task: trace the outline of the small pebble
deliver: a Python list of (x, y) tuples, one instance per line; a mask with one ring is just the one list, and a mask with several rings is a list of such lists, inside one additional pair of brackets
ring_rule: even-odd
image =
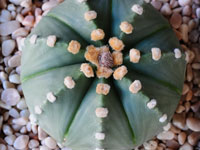
[(39, 146), (39, 142), (36, 140), (33, 139), (29, 141), (28, 147), (31, 149), (35, 148)]
[(152, 141), (144, 142), (143, 147), (144, 145), (145, 150), (156, 150), (156, 149), (158, 145), (159, 144), (155, 141), (151, 140)]
[(182, 16), (178, 13), (173, 13), (170, 19), (170, 24), (171, 24), (173, 28), (178, 29), (180, 26), (182, 22)]
[(3, 139), (5, 140), (7, 144), (12, 145), (13, 145), (16, 138), (16, 136), (14, 135), (11, 135), (7, 136)]
[(27, 108), (26, 101), (23, 99), (22, 99), (18, 102), (17, 107), (19, 110), (23, 110)]
[(49, 10), (58, 5), (59, 4), (58, 1), (54, 0), (46, 2), (42, 5), (42, 10), (45, 11)]
[(182, 38), (185, 43), (189, 42), (188, 41), (188, 31), (189, 33), (188, 25), (184, 24), (183, 23), (180, 27), (180, 30), (182, 34)]
[(4, 9), (4, 10), (1, 11), (0, 22), (7, 22), (11, 20), (11, 15), (9, 11)]
[(14, 118), (18, 118), (20, 116), (18, 111), (14, 108), (11, 108), (9, 111), (9, 115), (13, 117)]
[(19, 54), (17, 54), (13, 56), (8, 60), (8, 66), (11, 67), (16, 67), (21, 65), (21, 55)]
[(9, 82), (16, 84), (20, 84), (21, 83), (20, 78), (21, 77), (17, 74), (13, 74), (9, 76)]
[(41, 128), (39, 125), (38, 130), (38, 136), (39, 140), (43, 140), (47, 137), (47, 133), (42, 129)]
[(197, 8), (196, 10), (196, 14), (197, 18), (200, 18), (200, 8)]
[(193, 130), (191, 131), (199, 132), (200, 130), (200, 120), (196, 118), (190, 117), (186, 119), (186, 123), (189, 129)]
[(24, 117), (20, 117), (20, 118), (13, 119), (12, 122), (14, 124), (16, 124), (22, 126), (26, 125), (28, 122), (28, 118)]
[(48, 137), (44, 139), (44, 141), (45, 145), (51, 149), (55, 149), (57, 144), (56, 143), (54, 139), (50, 137)]
[(186, 143), (180, 147), (179, 150), (193, 150), (193, 147), (188, 143)]
[(1, 93), (1, 98), (3, 102), (4, 102), (8, 105), (12, 106), (16, 105), (19, 101), (20, 100), (20, 96), (17, 90), (13, 88), (9, 88), (11, 89), (7, 89), (3, 90), (2, 95)]
[(13, 130), (12, 129), (9, 125), (5, 124), (3, 126), (3, 133), (6, 135), (12, 135), (13, 134)]
[(172, 14), (172, 11), (169, 4), (168, 3), (164, 3), (164, 4), (161, 8), (161, 10), (160, 10), (162, 14), (167, 16)]
[(185, 143), (186, 139), (187, 136), (185, 132), (182, 132), (178, 134), (178, 141), (180, 145), (183, 145)]
[(175, 136), (175, 134), (173, 132), (169, 131), (166, 131), (159, 133), (157, 136), (158, 139), (163, 140), (172, 140)]
[(7, 150), (6, 146), (4, 144), (0, 144), (0, 150)]
[(192, 12), (192, 10), (190, 6), (188, 5), (187, 5), (183, 7), (182, 14), (185, 16), (190, 16)]
[(29, 31), (24, 28), (19, 28), (13, 32), (12, 35), (12, 39), (16, 39), (18, 37), (23, 37), (27, 36), (29, 32), (27, 32)]
[(188, 5), (193, 1), (189, 0), (178, 0), (178, 2), (180, 6), (184, 6)]
[(16, 46), (16, 44), (14, 40), (6, 40), (2, 42), (2, 52), (3, 56), (9, 56), (14, 50)]
[(17, 137), (13, 145), (14, 145), (14, 148), (19, 149), (25, 149), (27, 147), (29, 140), (29, 136), (27, 135), (21, 135)]
[(22, 23), (23, 25), (29, 27), (33, 27), (34, 23), (34, 16), (30, 15), (28, 15), (23, 19)]
[(0, 24), (0, 35), (5, 36), (9, 35), (19, 28), (20, 28), (20, 23), (17, 21), (10, 21)]
[(160, 10), (161, 6), (162, 8), (162, 3), (159, 1), (158, 1), (155, 0), (151, 2), (151, 5), (158, 10)]

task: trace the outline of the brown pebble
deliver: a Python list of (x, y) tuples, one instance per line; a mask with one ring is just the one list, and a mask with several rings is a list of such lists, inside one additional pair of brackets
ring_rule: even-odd
[(182, 18), (180, 14), (178, 13), (173, 13), (170, 19), (170, 24), (171, 24), (173, 28), (178, 29), (180, 26), (182, 22)]
[[(166, 146), (171, 149), (173, 150), (178, 149), (180, 145), (179, 144), (177, 141), (173, 140), (167, 140), (166, 142)], [(163, 149), (166, 150), (167, 150), (167, 148)]]
[(192, 90), (189, 90), (189, 91), (186, 96), (185, 100), (188, 101), (192, 100), (193, 94)]
[(193, 148), (189, 143), (185, 143), (185, 144), (181, 146), (179, 150), (193, 150)]
[(183, 145), (185, 143), (186, 139), (187, 136), (185, 132), (180, 132), (182, 133), (179, 133), (178, 137), (178, 141), (180, 145)]
[(173, 117), (173, 125), (181, 129), (184, 129), (185, 127), (185, 116), (182, 114), (175, 114)]
[(186, 123), (189, 129), (191, 129), (191, 130), (196, 132), (200, 132), (200, 120), (196, 118), (190, 117), (188, 119), (187, 117)]
[(200, 138), (200, 132), (192, 132), (188, 137), (188, 143), (194, 146), (195, 146)]

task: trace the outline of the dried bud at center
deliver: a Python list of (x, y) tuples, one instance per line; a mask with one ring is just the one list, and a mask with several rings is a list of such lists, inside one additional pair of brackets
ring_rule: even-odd
[(104, 52), (100, 53), (98, 57), (99, 65), (103, 67), (112, 68), (114, 64), (113, 61), (112, 54), (109, 52)]

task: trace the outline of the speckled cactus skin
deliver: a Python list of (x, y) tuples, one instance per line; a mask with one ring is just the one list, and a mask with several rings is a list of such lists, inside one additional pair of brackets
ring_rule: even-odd
[[(37, 119), (37, 124), (60, 143), (74, 150), (93, 150), (97, 148), (108, 150), (130, 150), (148, 140), (163, 130), (163, 127), (170, 121), (180, 99), (184, 78), (185, 68), (186, 64), (184, 54), (181, 58), (176, 59), (173, 52), (174, 48), (181, 48), (177, 39), (166, 19), (149, 4), (140, 0), (89, 0), (86, 2), (80, 3), (75, 0), (66, 0), (48, 13), (31, 33), (25, 41), (25, 45), (23, 48), (21, 77), (23, 90), (29, 110)], [(80, 64), (86, 62), (84, 55), (87, 45), (91, 44), (98, 46), (107, 44), (109, 38), (115, 36), (124, 41), (125, 47), (123, 51), (124, 63), (128, 69), (128, 74), (121, 80), (114, 80), (112, 76), (108, 79), (88, 78), (80, 71)], [(95, 28), (100, 28), (104, 30), (106, 36), (104, 40), (95, 42), (90, 40), (90, 34)], [(139, 63), (131, 63), (129, 60), (129, 52), (130, 48), (138, 48), (141, 52), (141, 59)], [(107, 96), (96, 94), (96, 88), (97, 83), (107, 83), (111, 86), (111, 90)], [(72, 40), (78, 40), (81, 44), (81, 49), (79, 53), (75, 55), (67, 51), (68, 43)], [(119, 30), (119, 26), (122, 21), (128, 21), (133, 25), (134, 29), (132, 34), (125, 34)], [(142, 90), (136, 94), (133, 94), (128, 90), (130, 85), (136, 78), (142, 82)], [(107, 118), (97, 118), (94, 110), (98, 107), (107, 107), (109, 111)], [(162, 51), (162, 58), (158, 61), (152, 60), (151, 47), (159, 47)], [(65, 76), (72, 76), (77, 85), (72, 89), (67, 89), (63, 83)], [(95, 10), (97, 13), (97, 19), (88, 22), (84, 18), (84, 13), (89, 10)], [(48, 35), (56, 35), (57, 39), (56, 44), (53, 48), (47, 46), (46, 41)], [(142, 15), (139, 15), (130, 10), (133, 4), (138, 4), (143, 7), (144, 11)], [(46, 94), (50, 91), (56, 95), (56, 100), (53, 104), (47, 101)], [(153, 98), (157, 100), (157, 106), (151, 110), (147, 107), (147, 103)], [(105, 140), (100, 140), (95, 139), (95, 133), (100, 132), (105, 133)], [(38, 38), (35, 44), (30, 44), (29, 40), (32, 34), (37, 34)], [(34, 109), (36, 105), (42, 107), (42, 115), (35, 114)], [(161, 123), (159, 119), (163, 114), (167, 114), (168, 118), (165, 122)]]

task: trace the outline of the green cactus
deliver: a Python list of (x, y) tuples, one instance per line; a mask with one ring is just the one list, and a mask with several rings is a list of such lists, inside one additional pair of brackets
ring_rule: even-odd
[[(66, 0), (44, 16), (37, 26), (26, 39), (22, 55), (22, 67), (21, 78), (23, 91), (26, 99), (27, 104), (32, 115), (36, 119), (36, 123), (58, 142), (74, 150), (90, 150), (94, 149), (99, 150), (130, 150), (148, 140), (157, 134), (162, 131), (163, 127), (170, 121), (177, 106), (180, 98), (183, 84), (186, 65), (185, 59), (183, 53), (181, 58), (176, 58), (174, 52), (175, 47), (181, 49), (177, 39), (166, 19), (149, 4), (140, 0), (90, 0), (81, 2), (80, 0)], [(91, 44), (97, 47), (106, 45), (110, 37), (117, 37), (122, 40), (125, 46), (123, 51), (123, 64), (128, 68), (128, 73), (124, 76), (122, 80), (115, 80), (112, 75), (109, 79), (94, 77), (90, 78), (86, 77), (84, 73), (80, 71), (81, 64), (87, 62), (85, 58), (86, 47)], [(103, 29), (105, 36), (104, 40), (94, 41), (91, 40), (91, 32), (98, 28)], [(130, 62), (129, 51), (132, 48), (137, 48), (141, 53), (141, 57), (138, 63)], [(81, 49), (77, 54), (73, 54), (67, 50), (72, 39), (78, 41), (81, 45)], [(109, 95), (97, 94), (96, 89), (98, 83), (104, 83), (110, 85)], [(133, 27), (133, 32), (129, 34), (122, 32), (119, 27), (122, 21), (128, 21)], [(131, 93), (128, 88), (134, 80), (139, 80), (142, 85), (141, 91), (135, 93)], [(156, 61), (152, 58), (151, 48), (156, 47), (161, 49), (162, 55), (160, 59)], [(97, 13), (97, 18), (90, 21), (85, 20), (84, 13), (90, 10), (95, 10)], [(70, 76), (75, 82), (75, 87), (71, 89), (67, 88), (63, 81), (66, 76)], [(51, 35), (56, 35), (56, 44), (50, 48), (47, 44), (47, 37)], [(132, 6), (138, 4), (143, 10), (142, 14), (133, 11)], [(157, 105), (152, 110), (147, 106), (152, 99), (156, 99)], [(47, 93), (52, 92), (56, 98), (55, 102), (48, 101)], [(97, 112), (97, 108), (105, 108), (102, 112), (104, 116), (98, 117)], [(98, 66), (92, 65), (94, 72)], [(36, 35), (35, 41), (31, 38)], [(116, 66), (111, 69), (115, 70)]]

